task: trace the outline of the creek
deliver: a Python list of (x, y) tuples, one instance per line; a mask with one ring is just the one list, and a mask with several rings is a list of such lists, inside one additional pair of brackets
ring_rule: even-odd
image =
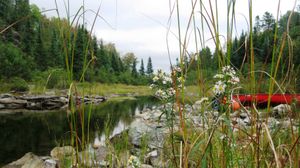
[[(21, 111), (10, 113), (0, 113), (0, 166), (4, 165), (21, 157), (28, 152), (32, 152), (40, 156), (47, 156), (55, 146), (70, 145), (70, 128), (68, 120), (70, 119), (66, 111), (61, 110), (48, 112), (39, 111), (27, 112)], [(128, 127), (133, 120), (134, 115), (142, 112), (146, 108), (151, 108), (158, 104), (158, 101), (152, 97), (138, 97), (135, 99), (131, 99), (120, 101), (108, 101), (91, 107), (87, 106), (85, 108), (85, 123), (87, 123), (87, 119), (90, 111), (90, 121), (89, 128), (90, 130), (89, 135), (90, 143), (92, 143), (96, 140), (103, 141), (105, 132), (112, 136), (119, 133)]]

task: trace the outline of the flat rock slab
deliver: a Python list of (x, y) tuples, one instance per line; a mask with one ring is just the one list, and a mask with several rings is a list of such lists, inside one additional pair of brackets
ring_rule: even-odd
[[(35, 110), (51, 110), (60, 109), (64, 107), (69, 104), (69, 100), (68, 96), (53, 96), (45, 95), (31, 96), (27, 95), (23, 96), (14, 96), (10, 94), (4, 94), (0, 95), (0, 110), (20, 109)], [(106, 98), (102, 96), (87, 96), (83, 97), (77, 96), (73, 96), (72, 99), (77, 105), (80, 104), (98, 104), (103, 102), (106, 101)]]

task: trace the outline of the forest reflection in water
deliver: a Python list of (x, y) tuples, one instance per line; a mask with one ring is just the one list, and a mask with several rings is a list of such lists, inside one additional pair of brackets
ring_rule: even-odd
[[(64, 111), (53, 111), (51, 112), (18, 112), (11, 114), (0, 114), (0, 166), (15, 160), (21, 157), (28, 152), (32, 152), (38, 155), (49, 155), (50, 151), (56, 146), (68, 145), (70, 140), (70, 129), (68, 121), (68, 114)], [(151, 108), (158, 103), (156, 99), (152, 97), (138, 97), (137, 99), (131, 100), (132, 99), (121, 101), (109, 101), (96, 106), (91, 107), (90, 129), (89, 138), (92, 144), (95, 138), (104, 139), (104, 133), (105, 129), (109, 131), (111, 135), (119, 133), (131, 123), (135, 114), (140, 112), (145, 108)], [(87, 123), (89, 106), (85, 106), (85, 123)]]

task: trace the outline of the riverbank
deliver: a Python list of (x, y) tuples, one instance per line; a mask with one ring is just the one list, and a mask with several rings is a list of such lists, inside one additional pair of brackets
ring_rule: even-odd
[[(76, 154), (75, 149), (69, 146), (55, 147), (48, 155), (43, 157), (28, 153), (23, 157), (15, 162), (11, 163), (5, 167), (14, 166), (39, 165), (41, 167), (57, 167), (65, 166), (72, 163), (77, 166), (96, 167), (105, 167), (109, 166), (122, 167), (128, 167), (133, 159), (142, 167), (146, 168), (157, 167), (170, 167), (174, 166), (172, 158), (171, 144), (175, 145), (176, 151), (180, 149), (180, 144), (184, 141), (180, 134), (178, 111), (174, 110), (174, 124), (172, 129), (170, 124), (170, 120), (166, 115), (162, 115), (166, 108), (170, 109), (173, 105), (169, 104), (165, 106), (158, 106), (151, 108), (146, 108), (139, 113), (135, 114), (133, 122), (122, 132), (104, 141), (95, 141), (86, 147), (86, 149)], [(191, 131), (189, 136), (194, 136), (194, 134), (203, 138), (203, 143), (213, 139), (217, 151), (220, 140), (221, 144), (225, 140), (233, 146), (232, 150), (237, 149), (249, 150), (246, 145), (255, 135), (250, 134), (252, 129), (258, 125), (262, 130), (261, 138), (267, 138), (267, 132), (276, 133), (276, 137), (280, 140), (274, 140), (275, 146), (278, 141), (286, 141), (287, 132), (291, 131), (296, 133), (299, 126), (299, 117), (290, 118), (291, 111), (291, 107), (287, 105), (280, 105), (273, 108), (270, 115), (263, 111), (257, 111), (257, 118), (251, 115), (251, 111), (248, 109), (237, 111), (227, 116), (216, 111), (205, 111), (201, 112), (203, 106), (202, 102), (198, 101), (192, 105), (185, 105), (187, 129)], [(222, 132), (224, 124), (230, 127), (232, 134), (232, 138)], [(246, 159), (250, 153), (242, 155), (240, 161), (243, 165), (247, 165)], [(204, 136), (204, 134), (211, 132), (212, 128), (215, 132), (211, 138)], [(196, 160), (191, 159), (191, 167), (196, 166)], [(272, 162), (272, 159), (268, 160), (266, 157), (265, 162)], [(169, 138), (174, 135), (174, 142)], [(239, 155), (244, 152), (240, 151), (235, 154)], [(197, 153), (195, 153), (191, 152), (191, 157)], [(192, 148), (193, 141), (189, 142)], [(205, 144), (200, 143), (199, 147)], [(268, 140), (264, 143), (268, 144)], [(179, 154), (177, 158), (179, 161)], [(233, 142), (233, 136), (235, 141)], [(266, 152), (272, 152), (267, 150)]]

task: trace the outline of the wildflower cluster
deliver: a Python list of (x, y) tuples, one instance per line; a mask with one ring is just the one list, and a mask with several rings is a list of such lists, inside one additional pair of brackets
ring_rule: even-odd
[(182, 77), (178, 77), (181, 71), (182, 70), (178, 67), (175, 67), (172, 73), (172, 75), (166, 73), (161, 70), (158, 70), (156, 74), (155, 72), (153, 79), (152, 78), (152, 83), (150, 86), (150, 88), (156, 90), (155, 95), (155, 96), (164, 101), (168, 101), (174, 99), (176, 92), (176, 87), (179, 88), (181, 88), (184, 80)]
[(216, 95), (220, 95), (225, 94), (226, 90), (232, 89), (235, 86), (240, 82), (239, 78), (236, 76), (236, 72), (233, 68), (229, 66), (226, 66), (222, 68), (222, 72), (218, 74), (217, 74), (213, 77), (218, 80), (217, 81), (214, 86), (213, 89), (214, 94)]
[(128, 164), (133, 168), (138, 168), (142, 165), (141, 164), (139, 160), (136, 156), (131, 155), (128, 161)]

